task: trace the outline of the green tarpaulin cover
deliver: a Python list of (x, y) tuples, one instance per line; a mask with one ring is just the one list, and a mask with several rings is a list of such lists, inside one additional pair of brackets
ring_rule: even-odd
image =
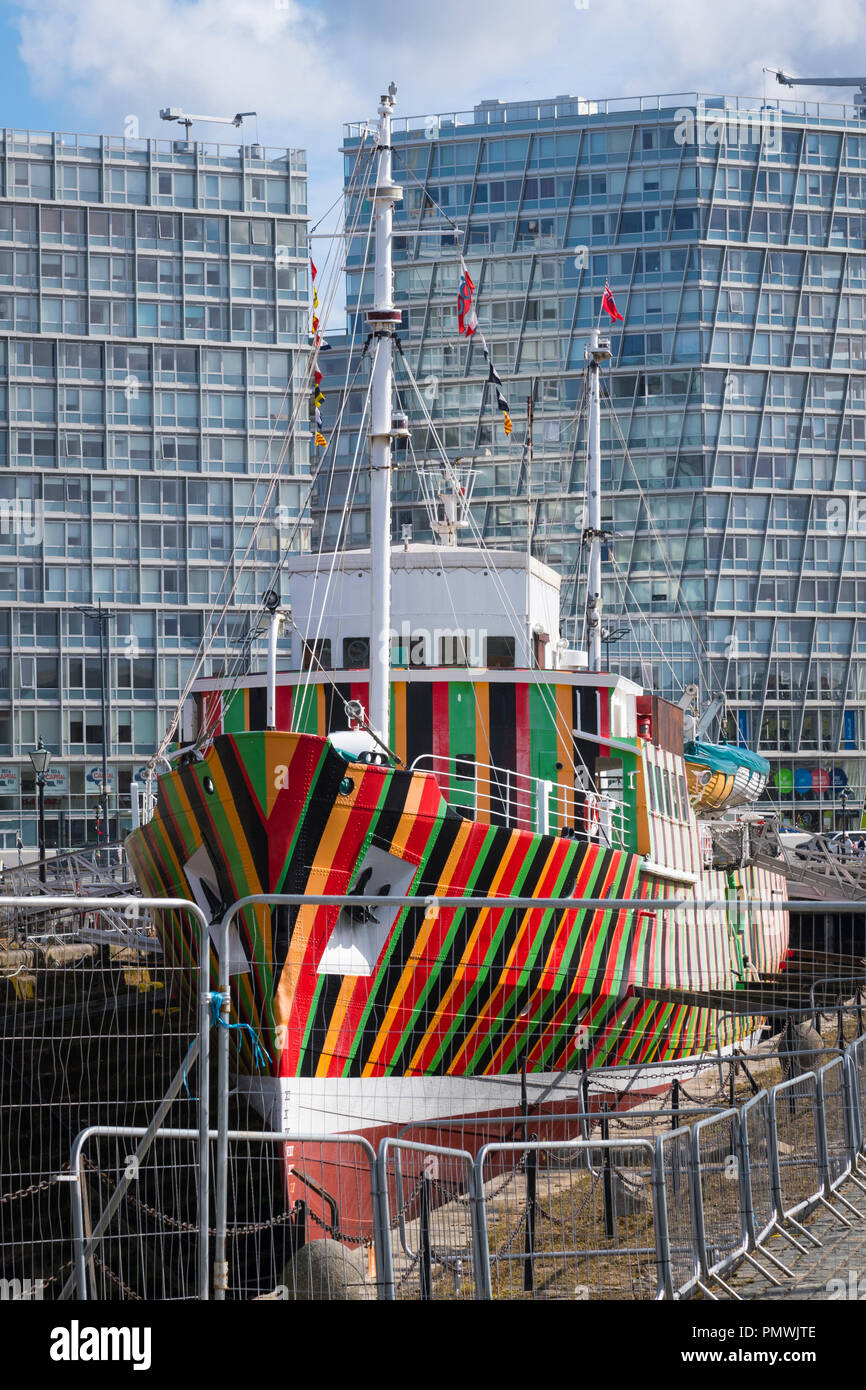
[(716, 745), (694, 741), (685, 743), (684, 751), (686, 759), (703, 764), (714, 770), (734, 775), (741, 767), (768, 777), (770, 770), (770, 764), (765, 758), (747, 749), (731, 745)]

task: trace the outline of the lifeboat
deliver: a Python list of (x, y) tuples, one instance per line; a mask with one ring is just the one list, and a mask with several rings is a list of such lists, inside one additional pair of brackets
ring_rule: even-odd
[(700, 742), (688, 742), (684, 750), (690, 798), (697, 815), (714, 816), (728, 810), (740, 808), (756, 801), (765, 789), (770, 771), (770, 764), (765, 758), (747, 749), (730, 745), (718, 745)]

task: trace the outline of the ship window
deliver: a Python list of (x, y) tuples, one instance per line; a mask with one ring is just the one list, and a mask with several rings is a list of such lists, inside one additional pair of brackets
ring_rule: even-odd
[(491, 669), (512, 669), (515, 665), (515, 638), (504, 636), (488, 636), (486, 640), (486, 666)]
[(323, 667), (328, 668), (332, 667), (331, 646), (331, 639), (320, 638), (312, 641), (304, 641), (302, 656), (302, 670), (306, 671), (312, 669), (317, 670)]
[(440, 638), (440, 666), (466, 666), (470, 665), (469, 654), (469, 636), (464, 632), (444, 632)]
[(615, 690), (611, 694), (611, 733), (614, 738), (632, 738), (636, 736), (636, 711), (634, 697), (624, 692)]
[(369, 645), (369, 637), (350, 637), (343, 639), (343, 668), (348, 669), (368, 667), (370, 658)]

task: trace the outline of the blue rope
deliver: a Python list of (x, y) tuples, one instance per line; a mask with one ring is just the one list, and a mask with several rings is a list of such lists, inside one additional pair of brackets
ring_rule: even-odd
[(211, 996), (211, 1021), (213, 1027), (222, 1026), (228, 1029), (243, 1030), (249, 1031), (254, 1061), (257, 1067), (261, 1069), (264, 1065), (265, 1061), (270, 1062), (271, 1058), (261, 1043), (255, 1030), (250, 1023), (225, 1023), (221, 1016), (222, 996), (215, 992)]

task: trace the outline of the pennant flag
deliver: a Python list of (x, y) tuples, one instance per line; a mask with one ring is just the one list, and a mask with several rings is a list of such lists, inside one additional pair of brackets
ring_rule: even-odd
[(602, 303), (602, 310), (608, 314), (612, 323), (618, 321), (624, 321), (622, 316), (618, 311), (608, 282), (606, 280)]
[(319, 302), (317, 292), (314, 287), (313, 292), (313, 308), (319, 308)]
[(502, 381), (493, 364), (489, 349), (483, 334), (480, 334), (481, 339), (483, 354), (489, 368), (488, 381), (500, 387), (502, 386)]
[(512, 421), (506, 410), (504, 413), (503, 419), (506, 436), (510, 435), (512, 431)]
[(312, 279), (315, 280), (318, 272), (316, 267), (314, 263), (310, 257), (311, 272), (312, 274)]
[(322, 380), (322, 372), (317, 368), (314, 373), (314, 377), (316, 385), (319, 386)]
[(473, 312), (467, 321), (471, 309), (473, 293), (475, 286), (464, 264), (463, 274), (458, 293), (458, 330), (461, 335), (465, 334), (468, 336), (475, 332), (477, 321)]
[(315, 413), (315, 421), (317, 425), (321, 427), (323, 422), (322, 421), (321, 413), (320, 409), (316, 406)]
[(509, 404), (501, 391), (497, 389), (496, 394), (496, 402), (499, 409), (505, 412), (507, 412), (509, 408)]
[(323, 434), (317, 430), (315, 434), (315, 446), (327, 447), (327, 442)]

